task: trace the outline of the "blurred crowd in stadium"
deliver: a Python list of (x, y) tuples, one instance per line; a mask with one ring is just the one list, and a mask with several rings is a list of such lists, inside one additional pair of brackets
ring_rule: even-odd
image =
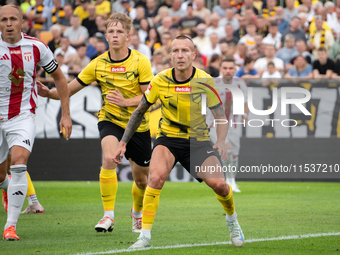
[[(197, 56), (194, 65), (206, 71), (214, 77), (218, 77), (221, 59), (226, 56), (233, 56), (239, 69), (235, 75), (244, 78), (280, 78), (284, 77), (327, 78), (340, 78), (340, 0), (323, 2), (315, 0), (286, 0), (279, 3), (275, 0), (220, 0), (211, 10), (207, 8), (204, 0), (165, 0), (161, 3), (154, 0), (120, 0), (112, 1), (98, 0), (94, 2), (87, 0), (76, 0), (70, 4), (65, 0), (24, 0), (20, 3), (16, 0), (1, 0), (0, 4), (19, 4), (25, 14), (25, 21), (23, 32), (45, 41), (53, 52), (66, 77), (71, 80), (92, 60), (107, 50), (108, 45), (105, 39), (105, 21), (111, 13), (120, 12), (125, 13), (133, 19), (133, 27), (130, 39), (130, 47), (146, 55), (151, 61), (154, 74), (171, 67), (169, 52), (169, 45), (176, 36), (181, 34), (190, 35), (195, 43)], [(40, 69), (40, 80), (45, 83), (53, 81)]]

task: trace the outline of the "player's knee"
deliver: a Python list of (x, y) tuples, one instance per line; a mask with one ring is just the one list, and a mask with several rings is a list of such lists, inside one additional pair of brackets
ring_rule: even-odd
[(151, 188), (158, 189), (162, 189), (163, 186), (167, 178), (167, 176), (163, 176), (158, 174), (157, 175), (153, 174), (155, 175), (150, 175), (149, 185)]
[(223, 181), (219, 181), (213, 184), (215, 185), (212, 185), (212, 188), (216, 194), (217, 194), (224, 197), (228, 195), (228, 188), (227, 184)]
[(103, 158), (103, 165), (108, 166), (115, 165), (114, 161), (113, 160), (113, 153), (112, 155), (110, 154), (105, 154)]
[(144, 181), (135, 181), (136, 184), (139, 189), (145, 190), (147, 186), (147, 179), (146, 181), (142, 180)]

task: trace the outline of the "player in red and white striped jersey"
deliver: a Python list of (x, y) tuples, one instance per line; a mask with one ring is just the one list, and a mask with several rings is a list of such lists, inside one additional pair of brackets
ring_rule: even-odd
[[(247, 93), (247, 86), (244, 80), (236, 77), (233, 77), (236, 71), (235, 64), (233, 59), (223, 59), (221, 65), (220, 71), (222, 76), (215, 79), (216, 87), (219, 91), (219, 94), (225, 110), (226, 117), (228, 121), (229, 129), (227, 137), (228, 141), (232, 147), (232, 149), (228, 150), (229, 157), (227, 161), (223, 162), (225, 166), (235, 169), (238, 169), (238, 159), (240, 147), (240, 138), (242, 135), (242, 124), (234, 124), (237, 123), (241, 123), (246, 121), (248, 112)], [(243, 116), (237, 115), (233, 115), (233, 107), (235, 107), (232, 95), (229, 89), (224, 88), (224, 85), (230, 85), (235, 86), (242, 90), (244, 97), (244, 110), (245, 114)], [(240, 191), (235, 181), (237, 171), (233, 172), (226, 173), (226, 182), (231, 185), (234, 192), (240, 192)], [(216, 127), (213, 127), (213, 121), (212, 114), (207, 114), (207, 122), (210, 127), (210, 136), (212, 141), (215, 142), (216, 140)], [(230, 124), (232, 120), (233, 125)]]
[[(61, 132), (65, 127), (66, 139), (70, 137), (72, 126), (69, 109), (67, 81), (54, 58), (52, 53), (46, 45), (37, 39), (21, 33), (21, 29), (23, 24), (23, 16), (20, 7), (12, 5), (5, 5), (0, 10), (0, 97), (0, 188), (7, 189), (8, 197), (8, 215), (3, 236), (4, 240), (20, 240), (16, 233), (16, 224), (20, 214), (27, 190), (27, 179), (26, 174), (27, 166), (27, 162), (32, 149), (35, 137), (35, 110), (37, 102), (36, 69), (37, 65), (42, 66), (53, 77), (61, 99), (62, 113), (60, 124)], [(11, 153), (11, 168), (12, 180), (8, 183), (6, 164), (7, 157), (9, 150)]]

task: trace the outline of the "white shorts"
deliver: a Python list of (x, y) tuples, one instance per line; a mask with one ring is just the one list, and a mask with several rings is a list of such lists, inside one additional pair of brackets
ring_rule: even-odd
[(7, 158), (9, 150), (15, 145), (20, 146), (25, 148), (31, 152), (33, 147), (35, 136), (35, 114), (28, 112), (30, 113), (23, 113), (16, 116), (9, 120), (3, 121), (0, 120), (0, 163), (4, 162)]
[[(241, 136), (238, 127), (237, 128), (233, 127), (229, 127), (229, 128), (225, 143), (230, 142), (232, 146), (232, 154), (237, 156), (239, 155), (240, 147), (240, 138)], [(215, 144), (217, 140), (217, 138), (216, 127), (212, 127), (211, 129), (210, 127), (210, 133), (209, 133), (211, 141)]]

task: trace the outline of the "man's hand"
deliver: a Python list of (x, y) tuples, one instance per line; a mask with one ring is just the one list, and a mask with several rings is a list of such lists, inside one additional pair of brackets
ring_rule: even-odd
[(50, 93), (50, 89), (39, 81), (36, 81), (37, 86), (38, 90), (38, 95), (42, 97), (48, 97), (49, 93)]
[(124, 98), (122, 94), (117, 89), (115, 91), (111, 91), (107, 92), (109, 93), (106, 97), (109, 103), (115, 104), (116, 105), (120, 107), (127, 107), (129, 106), (128, 101), (126, 98)]
[(228, 149), (227, 145), (223, 142), (217, 142), (217, 143), (213, 145), (213, 149), (216, 150), (216, 148), (219, 152), (220, 157), (221, 155), (222, 160), (227, 160), (228, 158)]
[(60, 127), (60, 133), (64, 133), (63, 134), (66, 140), (68, 140), (70, 137), (72, 130), (72, 122), (70, 116), (64, 116), (62, 115), (59, 125)]
[(117, 164), (121, 164), (122, 162), (121, 160), (124, 156), (124, 154), (126, 150), (126, 143), (124, 142), (120, 142), (118, 147), (113, 156), (113, 161)]

